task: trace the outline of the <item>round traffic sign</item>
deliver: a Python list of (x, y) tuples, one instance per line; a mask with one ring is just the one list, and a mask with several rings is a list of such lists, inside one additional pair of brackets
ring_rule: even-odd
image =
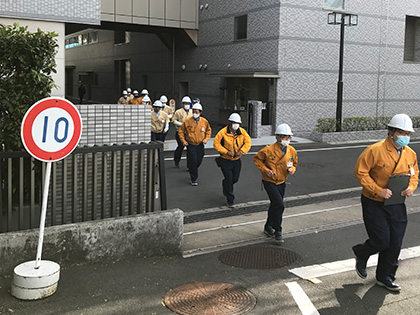
[(80, 139), (82, 130), (82, 122), (81, 117), (76, 107), (69, 101), (63, 98), (55, 97), (49, 97), (36, 102), (26, 113), (23, 119), (21, 127), (21, 139), (26, 150), (34, 157), (39, 160), (47, 162), (57, 161), (66, 157), (75, 149)]

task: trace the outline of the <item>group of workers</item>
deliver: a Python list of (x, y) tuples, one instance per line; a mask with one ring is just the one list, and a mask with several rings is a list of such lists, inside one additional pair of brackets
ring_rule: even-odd
[[(364, 150), (357, 160), (354, 172), (363, 189), (361, 199), (363, 218), (368, 238), (363, 244), (354, 245), (352, 249), (356, 258), (356, 274), (364, 280), (367, 276), (367, 263), (370, 256), (379, 252), (375, 283), (391, 291), (400, 291), (401, 287), (395, 283), (399, 255), (407, 224), (407, 210), (404, 202), (390, 203), (385, 202), (396, 194), (406, 197), (411, 197), (418, 184), (419, 171), (416, 153), (408, 146), (413, 128), (412, 119), (404, 113), (393, 116), (388, 126), (388, 135), (386, 139), (369, 146)], [(253, 161), (262, 174), (262, 183), (270, 201), (267, 218), (264, 227), (264, 233), (278, 242), (283, 242), (282, 223), (284, 208), (285, 183), (289, 175), (294, 175), (298, 162), (297, 152), (290, 142), (293, 134), (289, 125), (283, 123), (277, 126), (275, 133), (276, 142), (263, 148), (254, 156)], [(174, 164), (178, 169), (184, 147), (187, 147), (187, 165), (191, 186), (198, 186), (198, 169), (202, 162), (205, 153), (204, 146), (210, 139), (211, 129), (209, 122), (202, 116), (203, 108), (197, 98), (193, 103), (188, 95), (182, 98), (182, 106), (170, 117), (162, 110), (168, 101), (164, 95), (152, 105), (157, 118), (161, 123), (165, 122), (163, 133), (167, 132), (170, 119), (176, 128), (176, 140), (178, 145), (174, 153)], [(240, 158), (251, 149), (251, 139), (246, 130), (240, 127), (242, 117), (237, 113), (232, 113), (228, 119), (229, 123), (218, 132), (214, 139), (213, 147), (221, 154), (216, 160), (224, 176), (222, 181), (223, 193), (229, 207), (233, 207), (234, 201), (233, 185), (238, 182), (242, 165)], [(408, 186), (399, 191), (392, 191), (387, 187), (391, 177), (397, 175), (409, 176)], [(142, 104), (150, 100), (147, 90), (142, 90)], [(136, 102), (136, 90), (128, 103)], [(130, 98), (127, 90), (127, 97), (123, 95), (124, 101)], [(162, 140), (157, 137), (159, 132), (155, 132), (155, 140)]]

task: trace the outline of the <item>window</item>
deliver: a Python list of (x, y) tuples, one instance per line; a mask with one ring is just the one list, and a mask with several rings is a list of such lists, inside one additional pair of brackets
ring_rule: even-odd
[(77, 35), (72, 35), (66, 36), (65, 43), (65, 47), (66, 49), (78, 46), (86, 45), (99, 42), (98, 41), (98, 32), (96, 31), (91, 31), (87, 32), (84, 32)]
[(234, 28), (234, 39), (237, 40), (242, 40), (247, 39), (247, 15), (245, 15), (241, 16), (235, 17)]
[(420, 63), (420, 18), (413, 16), (406, 16), (405, 32), (404, 53), (404, 62), (413, 62)]
[(117, 29), (114, 33), (114, 44), (122, 44), (129, 43), (131, 39), (131, 34), (130, 32), (122, 31), (117, 31)]

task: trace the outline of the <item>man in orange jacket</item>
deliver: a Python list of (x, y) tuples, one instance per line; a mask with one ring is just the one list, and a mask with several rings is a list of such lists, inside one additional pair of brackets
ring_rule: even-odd
[(197, 186), (198, 184), (197, 180), (198, 176), (198, 168), (201, 164), (205, 153), (204, 146), (210, 138), (211, 134), (211, 130), (209, 122), (205, 118), (201, 117), (202, 109), (202, 105), (198, 103), (195, 103), (192, 108), (193, 117), (186, 119), (181, 126), (178, 133), (180, 139), (184, 146), (187, 146), (187, 165), (189, 172), (192, 186)]
[[(384, 206), (384, 201), (388, 199), (395, 194), (401, 194), (401, 196), (411, 197), (418, 184), (418, 176), (419, 172), (416, 153), (408, 145), (411, 133), (414, 132), (410, 117), (404, 114), (397, 114), (391, 120), (388, 126), (388, 137), (384, 140), (367, 147), (358, 158), (355, 168), (355, 175), (363, 187), (361, 199), (363, 214), (363, 218), (369, 239), (362, 244), (355, 245), (352, 249), (356, 257), (356, 273), (364, 280), (367, 276), (366, 266), (370, 256), (379, 252), (376, 276), (377, 284), (391, 291), (400, 291), (401, 287), (394, 282), (398, 263), (398, 259), (407, 224), (407, 215), (405, 203)], [(408, 187), (400, 192), (388, 190), (388, 184), (390, 177), (399, 174), (410, 174)]]
[(262, 182), (270, 200), (270, 205), (268, 211), (268, 217), (263, 231), (269, 236), (274, 236), (277, 242), (283, 242), (282, 231), (282, 218), (284, 210), (284, 206), (285, 182), (288, 176), (295, 173), (297, 165), (297, 152), (290, 144), (292, 133), (291, 128), (286, 124), (280, 124), (276, 129), (275, 133), (277, 142), (260, 150), (254, 157), (254, 162), (256, 166), (262, 173)]
[(242, 122), (239, 113), (234, 113), (229, 116), (229, 125), (220, 130), (217, 134), (214, 140), (213, 146), (220, 154), (220, 167), (224, 176), (222, 183), (223, 193), (227, 200), (228, 207), (233, 207), (235, 197), (233, 193), (233, 185), (238, 182), (242, 164), (240, 158), (241, 156), (249, 151), (251, 147), (251, 138), (245, 130), (239, 126)]

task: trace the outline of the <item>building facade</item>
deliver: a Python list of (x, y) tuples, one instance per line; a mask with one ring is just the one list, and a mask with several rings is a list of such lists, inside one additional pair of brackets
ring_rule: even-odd
[[(314, 129), (319, 118), (335, 117), (336, 110), (339, 57), (340, 26), (327, 24), (327, 11), (322, 10), (323, 0), (273, 0), (252, 1), (234, 0), (229, 1), (213, 0), (196, 2), (197, 24), (171, 26), (165, 22), (169, 0), (162, 0), (161, 18), (146, 16), (141, 29), (133, 27), (134, 15), (128, 12), (126, 22), (114, 22), (118, 27), (98, 30), (98, 39), (95, 44), (68, 48), (66, 52), (66, 67), (73, 70), (73, 81), (90, 75), (93, 83), (90, 100), (103, 103), (115, 102), (125, 87), (149, 89), (154, 100), (164, 93), (178, 101), (186, 94), (200, 98), (207, 118), (214, 123), (224, 123), (229, 113), (235, 110), (241, 112), (245, 127), (251, 119), (249, 101), (262, 101), (262, 118), (261, 135), (272, 135), (277, 124), (287, 122), (298, 135), (307, 135)], [(390, 116), (401, 111), (413, 115), (420, 111), (420, 56), (420, 2), (413, 0), (400, 1), (394, 0), (346, 1), (346, 12), (358, 14), (358, 26), (345, 27), (343, 116)], [(115, 13), (110, 20), (118, 21)], [(102, 21), (105, 13), (103, 3)], [(69, 95), (76, 95), (74, 90)]]

